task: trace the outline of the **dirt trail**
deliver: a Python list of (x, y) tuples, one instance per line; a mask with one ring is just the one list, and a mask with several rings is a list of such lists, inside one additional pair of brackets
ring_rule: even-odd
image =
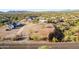
[(8, 49), (35, 49), (41, 46), (48, 46), (49, 48), (56, 49), (79, 49), (79, 43), (77, 42), (73, 43), (75, 42), (57, 42), (59, 43), (52, 42), (48, 42), (38, 41), (40, 42), (34, 41), (24, 41), (23, 43), (19, 41), (15, 41), (11, 42), (12, 41), (8, 42), (10, 41), (6, 42), (0, 42), (0, 48), (5, 49), (3, 48)]

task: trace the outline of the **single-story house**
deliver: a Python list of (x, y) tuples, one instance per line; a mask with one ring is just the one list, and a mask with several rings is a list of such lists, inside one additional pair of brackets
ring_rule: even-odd
[(47, 20), (39, 20), (39, 23), (47, 23)]
[(38, 16), (29, 16), (25, 18), (26, 20), (26, 21), (30, 22), (36, 18)]

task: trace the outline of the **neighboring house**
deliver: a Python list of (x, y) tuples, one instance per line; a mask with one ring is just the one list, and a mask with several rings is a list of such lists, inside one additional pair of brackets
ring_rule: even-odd
[(47, 20), (39, 20), (39, 23), (47, 23)]
[(39, 23), (47, 23), (47, 19), (46, 21), (45, 17), (41, 17), (40, 15), (39, 19)]
[(29, 16), (25, 18), (27, 20), (25, 21), (32, 22), (32, 20), (33, 20), (38, 16)]
[(19, 23), (21, 22), (8, 22), (7, 24), (6, 22), (6, 26), (9, 28), (7, 28), (8, 30), (15, 29), (19, 27), (25, 26), (24, 25), (24, 24)]
[(32, 20), (33, 19), (29, 18), (25, 21), (32, 22)]

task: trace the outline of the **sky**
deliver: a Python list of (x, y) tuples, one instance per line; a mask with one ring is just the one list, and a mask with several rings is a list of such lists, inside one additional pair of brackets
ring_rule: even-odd
[(43, 11), (47, 10), (52, 11), (52, 10), (57, 11), (69, 9), (73, 10), (74, 9), (79, 9), (78, 5), (79, 7), (79, 0), (0, 0), (0, 11), (4, 11), (15, 10), (23, 10), (36, 11)]

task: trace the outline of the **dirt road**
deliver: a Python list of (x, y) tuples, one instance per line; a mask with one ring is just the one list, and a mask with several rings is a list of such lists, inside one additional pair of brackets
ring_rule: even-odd
[(42, 42), (44, 41), (36, 42), (30, 41), (28, 42), (24, 41), (23, 43), (19, 41), (18, 42), (14, 41), (16, 42), (10, 42), (12, 41), (8, 42), (0, 42), (0, 48), (3, 49), (36, 49), (40, 47), (41, 46), (48, 46), (48, 48), (53, 49), (79, 49), (79, 43), (75, 43), (67, 42), (61, 42), (55, 43), (51, 42), (53, 43), (47, 42)]

